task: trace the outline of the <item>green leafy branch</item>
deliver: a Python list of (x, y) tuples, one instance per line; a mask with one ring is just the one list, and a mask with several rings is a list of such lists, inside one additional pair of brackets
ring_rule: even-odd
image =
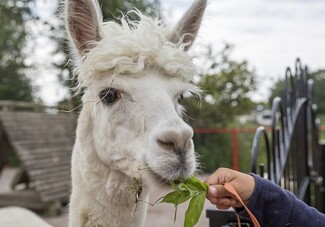
[(185, 215), (184, 227), (193, 227), (198, 221), (203, 209), (207, 191), (208, 185), (200, 181), (196, 177), (192, 176), (192, 177), (181, 182), (177, 183), (170, 183), (174, 191), (169, 193), (163, 197), (162, 203), (170, 203), (174, 204), (175, 208), (175, 213), (174, 222), (176, 219), (176, 214), (178, 205), (187, 201), (190, 200), (190, 202)]

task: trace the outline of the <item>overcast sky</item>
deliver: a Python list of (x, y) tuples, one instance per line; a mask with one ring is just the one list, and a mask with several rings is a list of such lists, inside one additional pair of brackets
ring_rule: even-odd
[[(286, 66), (293, 66), (296, 58), (300, 57), (303, 63), (308, 65), (311, 70), (315, 70), (321, 68), (325, 68), (325, 0), (218, 0), (210, 0), (207, 9), (199, 35), (199, 37), (196, 41), (198, 44), (211, 43), (217, 50), (222, 48), (225, 42), (234, 45), (233, 57), (236, 59), (246, 59), (256, 70), (258, 75), (265, 81), (269, 81), (273, 78), (283, 77)], [(192, 2), (191, 0), (161, 0), (163, 6), (168, 13), (168, 17), (173, 22), (185, 12)], [(263, 91), (259, 93), (264, 96), (265, 94)], [(268, 86), (272, 83), (268, 82)]]
[[(303, 63), (308, 65), (311, 70), (325, 68), (325, 0), (215, 0), (210, 0), (207, 9), (199, 35), (194, 46), (198, 46), (211, 43), (216, 50), (221, 50), (225, 42), (234, 45), (233, 58), (240, 60), (246, 59), (251, 67), (255, 68), (257, 73), (264, 84), (255, 98), (261, 97), (266, 98), (267, 95), (266, 88), (273, 84), (269, 81), (282, 77), (287, 66), (293, 66), (296, 58), (300, 57)], [(160, 0), (164, 10), (165, 17), (169, 23), (175, 23), (187, 9), (193, 0)], [(54, 103), (56, 98), (60, 97), (58, 88), (48, 87), (39, 94), (45, 98), (47, 103)], [(44, 3), (39, 5), (41, 12), (51, 13), (53, 6), (49, 6), (49, 0)], [(57, 79), (52, 78), (52, 81)]]

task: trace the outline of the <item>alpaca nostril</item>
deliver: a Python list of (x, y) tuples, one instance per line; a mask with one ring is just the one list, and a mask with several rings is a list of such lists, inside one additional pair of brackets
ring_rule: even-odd
[(187, 153), (192, 151), (193, 145), (192, 139), (193, 135), (193, 130), (190, 126), (183, 122), (177, 121), (172, 124), (161, 125), (154, 135), (156, 146), (158, 145), (159, 148), (165, 151), (169, 152), (173, 152), (177, 154), (183, 153)]
[(168, 133), (168, 136), (166, 136), (166, 134), (160, 138), (159, 138), (156, 140), (159, 147), (167, 151), (172, 151), (178, 154), (186, 152), (185, 153), (189, 150), (190, 150), (192, 142), (191, 143), (191, 138), (186, 138), (186, 139), (181, 136), (172, 134), (174, 133)]
[(177, 150), (175, 148), (175, 144), (172, 142), (166, 142), (161, 140), (157, 140), (157, 144), (160, 145), (158, 146), (165, 150), (175, 150), (173, 151)]

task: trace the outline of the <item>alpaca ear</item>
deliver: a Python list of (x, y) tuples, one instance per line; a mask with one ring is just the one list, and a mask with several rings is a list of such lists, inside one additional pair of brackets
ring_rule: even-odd
[(77, 57), (81, 57), (85, 54), (96, 45), (96, 42), (100, 40), (100, 28), (99, 24), (103, 21), (99, 6), (97, 0), (66, 0), (65, 10), (66, 28), (73, 50), (77, 56)]
[(182, 39), (182, 43), (188, 43), (184, 49), (186, 51), (190, 48), (196, 37), (198, 32), (207, 3), (207, 0), (195, 0), (195, 1), (183, 16), (179, 22), (173, 30), (169, 37), (169, 41), (173, 43), (178, 44), (180, 40), (181, 39)]

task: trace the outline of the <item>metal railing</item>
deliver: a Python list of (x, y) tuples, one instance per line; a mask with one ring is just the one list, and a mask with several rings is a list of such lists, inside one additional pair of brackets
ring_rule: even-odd
[[(272, 109), (272, 115), (271, 138), (270, 140), (264, 128), (259, 126), (255, 135), (252, 152), (252, 172), (257, 173), (257, 166), (259, 163), (259, 174), (286, 189), (293, 192), (298, 198), (304, 201), (308, 204), (322, 211), (324, 210), (323, 204), (316, 203), (322, 193), (323, 185), (322, 154), (318, 136), (319, 132), (319, 125), (316, 120), (316, 106), (313, 102), (313, 80), (309, 79), (309, 76), (307, 67), (303, 67), (299, 59), (297, 59), (294, 73), (287, 67), (285, 78), (285, 85), (284, 98), (277, 97), (273, 100)], [(258, 148), (261, 140), (264, 140), (266, 149), (266, 167), (258, 162), (258, 157), (259, 153), (264, 151)]]

